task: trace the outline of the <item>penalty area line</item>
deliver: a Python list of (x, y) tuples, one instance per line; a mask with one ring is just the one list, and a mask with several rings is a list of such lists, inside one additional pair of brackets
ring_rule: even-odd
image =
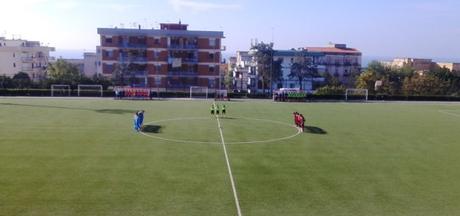
[(221, 141), (223, 148), (227, 166), (228, 171), (232, 188), (236, 206), (237, 210), (237, 214), (238, 216), (242, 216), (241, 210), (237, 193), (233, 175), (232, 172), (226, 147), (223, 134), (222, 128), (220, 122), (218, 114), (216, 117), (218, 125), (218, 128), (220, 133)]

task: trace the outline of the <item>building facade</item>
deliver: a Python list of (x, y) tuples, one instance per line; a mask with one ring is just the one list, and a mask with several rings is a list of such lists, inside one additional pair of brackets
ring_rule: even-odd
[(50, 52), (55, 51), (54, 47), (43, 46), (37, 41), (17, 40), (13, 39), (11, 40), (0, 37), (0, 75), (5, 75), (11, 77), (19, 72), (23, 72), (27, 73), (32, 80), (37, 81), (45, 77), (46, 69), (49, 63), (52, 59), (54, 58), (50, 57)]
[(354, 76), (361, 72), (362, 64), (362, 53), (358, 50), (354, 48), (348, 48), (346, 44), (330, 44), (326, 47), (306, 47), (307, 52), (315, 53), (319, 54), (315, 61), (319, 68), (321, 72), (325, 72), (330, 74), (334, 76), (342, 83), (346, 86), (354, 86)]
[[(308, 47), (301, 49), (305, 53), (305, 57), (314, 63), (317, 67), (319, 73), (328, 73), (334, 76), (346, 86), (353, 86), (355, 81), (354, 79), (361, 71), (362, 53), (358, 50), (353, 48), (349, 48), (344, 44), (332, 44), (327, 47)], [(257, 68), (257, 64), (250, 52), (238, 51), (236, 57), (237, 61), (234, 71), (234, 80), (236, 89), (250, 92), (251, 93), (259, 93), (263, 92), (261, 84), (261, 78), (258, 73)], [(301, 85), (297, 78), (289, 76), (291, 72), (291, 67), (298, 55), (300, 50), (275, 50), (273, 56), (274, 61), (282, 59), (282, 75), (280, 80), (272, 83), (272, 89), (287, 88), (300, 88), (307, 91), (312, 91), (314, 87), (313, 84), (316, 82), (323, 82), (325, 78), (306, 78)], [(269, 90), (269, 85), (266, 90)], [(237, 83), (243, 83), (240, 85)]]
[(161, 24), (160, 29), (133, 29), (99, 28), (98, 33), (101, 38), (100, 52), (102, 57), (101, 62), (103, 76), (115, 77), (126, 80), (125, 84), (135, 87), (144, 87), (155, 88), (159, 91), (189, 91), (191, 86), (208, 87), (211, 92), (221, 87), (220, 78), (221, 46), (221, 41), (224, 37), (223, 32), (215, 31), (194, 31), (188, 30), (188, 25), (178, 23)]

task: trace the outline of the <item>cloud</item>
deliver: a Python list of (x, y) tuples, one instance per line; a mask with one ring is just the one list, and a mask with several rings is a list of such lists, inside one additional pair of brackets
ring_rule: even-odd
[(169, 2), (173, 7), (176, 12), (187, 11), (200, 12), (219, 9), (239, 9), (241, 5), (235, 4), (229, 4), (215, 3), (207, 2), (192, 0), (169, 0)]

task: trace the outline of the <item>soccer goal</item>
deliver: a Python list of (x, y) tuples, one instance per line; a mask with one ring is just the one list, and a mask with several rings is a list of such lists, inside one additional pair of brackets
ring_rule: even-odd
[(353, 101), (351, 100), (360, 101), (368, 101), (368, 89), (346, 89), (345, 98), (346, 101)]
[(193, 86), (191, 86), (190, 89), (190, 99), (199, 98), (203, 98), (208, 99), (208, 93), (209, 91), (207, 87)]
[(78, 85), (78, 95), (79, 97), (83, 96), (88, 97), (103, 97), (103, 86), (101, 85)]
[(55, 85), (51, 85), (51, 96), (54, 97), (56, 96), (59, 97), (67, 96), (71, 96), (71, 90), (70, 85), (61, 85), (53, 84)]

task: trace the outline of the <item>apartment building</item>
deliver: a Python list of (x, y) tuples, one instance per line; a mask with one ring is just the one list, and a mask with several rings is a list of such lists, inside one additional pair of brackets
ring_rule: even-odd
[(186, 92), (193, 86), (208, 87), (210, 92), (221, 87), (220, 81), (221, 41), (224, 37), (223, 31), (202, 31), (188, 30), (188, 25), (180, 23), (166, 23), (160, 24), (160, 29), (130, 29), (108, 28), (99, 28), (98, 31), (101, 41), (100, 50), (102, 57), (101, 63), (102, 69), (102, 74), (109, 77), (122, 75), (125, 84), (136, 87), (146, 87), (155, 88), (159, 91)]
[[(305, 57), (310, 59), (317, 67), (319, 73), (328, 73), (336, 77), (345, 85), (353, 86), (354, 80), (353, 74), (359, 74), (361, 70), (362, 54), (359, 50), (352, 48), (348, 48), (346, 44), (331, 44), (327, 47), (310, 47), (302, 48), (305, 53)], [(325, 81), (323, 78), (308, 78), (304, 80), (301, 87), (297, 78), (288, 76), (291, 72), (291, 67), (299, 53), (299, 50), (294, 50), (275, 50), (273, 57), (274, 61), (282, 58), (282, 76), (280, 80), (272, 83), (272, 89), (287, 88), (300, 88), (309, 91), (313, 90), (313, 83)], [(234, 71), (236, 83), (242, 82), (246, 84), (245, 88), (250, 92), (254, 93), (263, 91), (257, 69), (253, 56), (251, 56), (249, 52), (238, 51), (236, 56), (237, 60), (236, 67)], [(244, 79), (242, 81), (238, 79), (238, 73)]]
[(46, 46), (42, 46), (39, 41), (31, 41), (19, 39), (7, 39), (3, 37), (0, 37), (0, 75), (5, 75), (10, 77), (14, 76), (17, 72), (23, 72), (27, 73), (32, 80), (37, 81), (44, 78), (46, 69), (49, 63), (53, 59), (50, 56), (50, 52), (55, 51), (55, 48)]
[(362, 53), (358, 50), (354, 48), (348, 48), (346, 44), (335, 44), (331, 43), (326, 47), (306, 47), (305, 49), (310, 53), (315, 53), (319, 54), (314, 62), (319, 66), (320, 72), (326, 72), (336, 77), (345, 85), (349, 86), (353, 86), (354, 82), (353, 75), (360, 73), (362, 66)]

